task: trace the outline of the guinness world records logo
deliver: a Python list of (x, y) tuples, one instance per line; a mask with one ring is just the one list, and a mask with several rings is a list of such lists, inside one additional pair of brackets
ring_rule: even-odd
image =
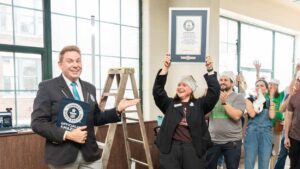
[(74, 123), (72, 124), (79, 123), (83, 118), (83, 110), (81, 106), (79, 104), (75, 103), (70, 103), (66, 105), (63, 111), (63, 116), (66, 121), (70, 123)]
[(183, 25), (184, 29), (187, 31), (192, 31), (195, 27), (195, 23), (191, 20), (186, 20)]

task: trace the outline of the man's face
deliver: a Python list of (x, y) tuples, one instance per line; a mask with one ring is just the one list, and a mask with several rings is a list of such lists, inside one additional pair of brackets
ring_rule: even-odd
[(294, 84), (294, 91), (296, 92), (300, 91), (300, 79), (296, 79), (295, 83)]
[(184, 100), (189, 99), (192, 92), (192, 90), (187, 84), (183, 82), (179, 82), (176, 90), (176, 93), (181, 100)]
[(81, 55), (78, 52), (74, 51), (68, 51), (70, 52), (66, 52), (63, 56), (63, 58), (61, 62), (58, 62), (59, 66), (62, 71), (62, 72), (69, 80), (74, 81), (78, 80), (82, 71)]
[(221, 90), (222, 91), (227, 91), (231, 90), (234, 84), (233, 83), (230, 79), (230, 78), (226, 76), (222, 76), (219, 78), (219, 82)]

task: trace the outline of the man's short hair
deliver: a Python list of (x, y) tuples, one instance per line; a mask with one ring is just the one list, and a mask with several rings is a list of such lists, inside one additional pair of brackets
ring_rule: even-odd
[(59, 62), (62, 62), (63, 59), (63, 55), (67, 52), (69, 52), (73, 51), (79, 53), (81, 56), (81, 52), (78, 46), (74, 45), (68, 45), (70, 46), (66, 46), (60, 51), (59, 56)]

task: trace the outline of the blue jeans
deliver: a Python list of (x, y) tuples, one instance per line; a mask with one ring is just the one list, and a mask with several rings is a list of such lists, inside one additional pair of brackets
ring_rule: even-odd
[(244, 146), (245, 153), (244, 157), (245, 161), (245, 169), (254, 169), (256, 158), (258, 155), (258, 169), (268, 169), (269, 167), (269, 161), (271, 156), (273, 139), (272, 129), (268, 127), (268, 128), (253, 126), (248, 126), (247, 131), (246, 129), (246, 134)]
[(207, 169), (216, 169), (217, 167), (218, 162), (221, 155), (225, 155), (224, 156), (226, 167), (228, 169), (238, 169), (240, 160), (241, 152), (241, 147), (242, 143), (241, 140), (237, 141), (229, 142), (225, 144), (215, 144), (207, 151), (205, 167)]
[(284, 137), (284, 132), (282, 132), (282, 134), (281, 145), (280, 150), (276, 164), (274, 168), (275, 169), (283, 169), (285, 168), (285, 164), (288, 153), (288, 152), (284, 145), (285, 135)]

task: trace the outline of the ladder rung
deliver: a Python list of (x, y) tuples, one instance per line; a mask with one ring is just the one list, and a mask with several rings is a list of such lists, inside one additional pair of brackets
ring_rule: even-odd
[(139, 119), (128, 117), (123, 117), (126, 119), (134, 121), (139, 121)]
[(117, 96), (117, 93), (110, 93), (106, 92), (101, 95), (103, 96)]
[(131, 158), (131, 161), (133, 161), (137, 163), (141, 164), (145, 166), (149, 166), (150, 165), (146, 163), (135, 159), (133, 158)]
[(131, 138), (127, 138), (128, 140), (133, 142), (138, 143), (144, 144), (144, 142), (143, 141)]
[(125, 110), (124, 113), (136, 113), (138, 111), (136, 110)]
[(105, 143), (97, 141), (97, 144), (100, 149), (104, 149), (105, 145)]

